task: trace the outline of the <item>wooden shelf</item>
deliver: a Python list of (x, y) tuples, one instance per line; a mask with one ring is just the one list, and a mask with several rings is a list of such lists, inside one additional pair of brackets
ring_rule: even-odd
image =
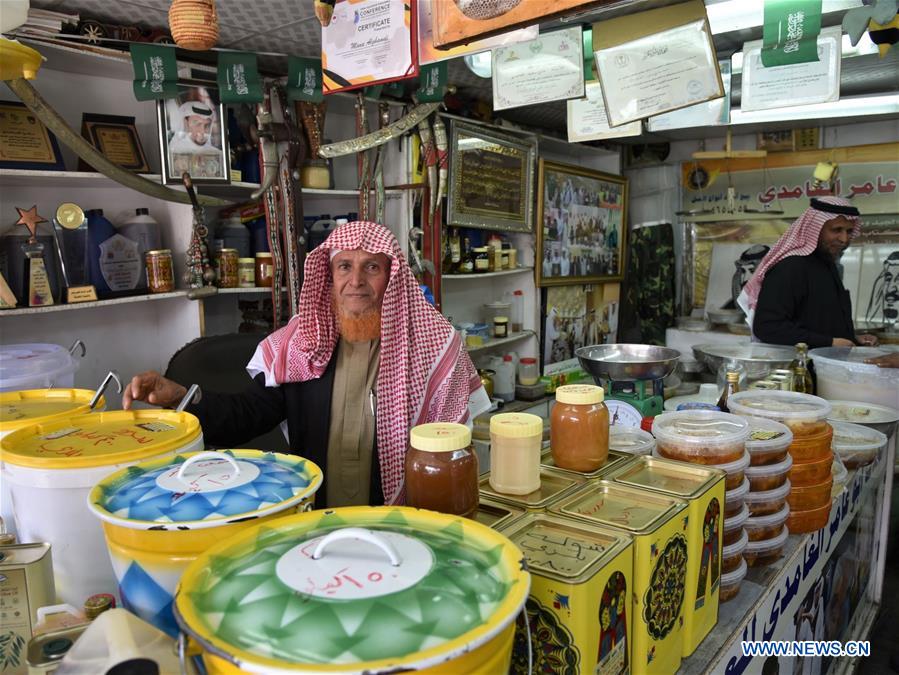
[(444, 274), (441, 278), (445, 280), (479, 279), (504, 276), (513, 275), (525, 272), (533, 272), (533, 267), (519, 267), (514, 269), (483, 273), (453, 274)]
[(118, 298), (71, 304), (60, 304), (38, 307), (20, 307), (12, 309), (0, 310), (0, 317), (42, 314), (62, 311), (97, 308), (125, 304), (148, 301), (165, 300), (177, 298), (184, 298), (188, 295), (186, 290), (179, 290), (173, 292), (130, 296)]
[(486, 350), (507, 344), (514, 343), (535, 335), (535, 332), (531, 330), (527, 330), (503, 338), (491, 338), (485, 341), (483, 345), (475, 347), (466, 347), (467, 351), (470, 353)]

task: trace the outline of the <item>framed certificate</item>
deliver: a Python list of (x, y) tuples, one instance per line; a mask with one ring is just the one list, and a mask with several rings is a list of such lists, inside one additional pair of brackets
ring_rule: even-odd
[(356, 89), (417, 76), (419, 71), (417, 47), (417, 17), (416, 0), (337, 0), (330, 24), (322, 29), (321, 56), (324, 94)]
[(22, 102), (0, 101), (0, 168), (52, 170), (65, 171), (65, 167), (56, 138)]
[(449, 196), (447, 208), (447, 224), (474, 228), (491, 229), (528, 233), (533, 231), (533, 177), (536, 154), (536, 140), (503, 134), (487, 128), (453, 120), (451, 130), (451, 160), (449, 178)]
[(594, 80), (586, 84), (586, 98), (567, 101), (567, 129), (569, 142), (580, 142), (594, 140), (639, 136), (642, 132), (642, 124), (639, 120), (615, 127), (609, 126), (600, 84)]
[(81, 133), (99, 152), (112, 162), (127, 170), (142, 173), (149, 173), (150, 171), (135, 125), (135, 118), (88, 113), (84, 113), (82, 117), (82, 126)]
[(582, 31), (580, 26), (549, 32), (530, 42), (492, 49), (493, 109), (499, 110), (579, 97), (584, 95), (584, 67)]
[(659, 115), (650, 117), (647, 121), (647, 128), (651, 133), (673, 129), (725, 125), (729, 123), (730, 117), (731, 87), (731, 60), (721, 60), (719, 66), (725, 93), (723, 98), (714, 99), (707, 102), (683, 108)]

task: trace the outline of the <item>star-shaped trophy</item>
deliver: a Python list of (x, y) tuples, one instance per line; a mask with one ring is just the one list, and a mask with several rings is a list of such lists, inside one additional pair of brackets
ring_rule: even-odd
[(22, 246), (25, 267), (23, 278), (22, 298), (27, 298), (28, 307), (43, 306), (55, 304), (43, 258), (44, 246), (37, 239), (37, 229), (39, 224), (47, 221), (38, 214), (36, 204), (27, 210), (16, 206), (19, 218), (15, 225), (24, 225), (30, 233), (30, 237)]

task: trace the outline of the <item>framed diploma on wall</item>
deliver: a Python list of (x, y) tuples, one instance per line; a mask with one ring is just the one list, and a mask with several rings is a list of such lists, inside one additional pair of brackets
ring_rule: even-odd
[(533, 231), (533, 178), (536, 155), (536, 140), (504, 134), (473, 124), (452, 120), (450, 150), (449, 196), (447, 208), (447, 224), (476, 228), (529, 233)]
[(538, 217), (536, 261), (537, 286), (584, 284), (621, 280), (624, 274), (625, 246), (627, 235), (627, 178), (540, 159), (538, 171)]
[(56, 138), (22, 102), (0, 101), (0, 168), (50, 170), (66, 171)]
[[(89, 113), (83, 113), (81, 133), (95, 148), (109, 160), (127, 170), (140, 173), (149, 173), (150, 169), (135, 126), (135, 118)], [(94, 170), (81, 159), (78, 168), (85, 170)]]

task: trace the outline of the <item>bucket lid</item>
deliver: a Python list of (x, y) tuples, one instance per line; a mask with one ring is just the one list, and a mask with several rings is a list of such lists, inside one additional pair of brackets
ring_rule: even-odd
[(197, 529), (231, 523), (238, 519), (258, 518), (282, 511), (315, 494), (322, 482), (322, 471), (315, 463), (298, 456), (244, 449), (222, 451), (187, 453), (162, 457), (122, 469), (101, 480), (91, 491), (88, 497), (89, 508), (100, 518), (112, 524), (135, 529)]
[(866, 425), (883, 424), (889, 424), (899, 421), (899, 413), (896, 409), (881, 405), (864, 402), (835, 400), (831, 400), (832, 410), (827, 421), (835, 421)]
[(809, 355), (817, 366), (822, 364), (826, 367), (837, 368), (856, 377), (869, 378), (894, 382), (899, 369), (893, 368), (882, 368), (874, 364), (865, 363), (865, 359), (881, 357), (897, 350), (895, 345), (884, 345), (880, 347), (824, 347), (811, 350)]
[(667, 412), (655, 417), (652, 427), (652, 433), (659, 442), (676, 444), (711, 446), (716, 447), (744, 443), (749, 435), (749, 423), (744, 419), (732, 414), (714, 411), (700, 410), (688, 410), (690, 411)]
[(771, 452), (775, 452), (789, 447), (793, 440), (793, 433), (787, 426), (773, 419), (763, 417), (749, 416), (744, 418), (750, 423), (750, 435), (745, 445), (746, 449), (752, 455), (759, 454), (763, 455)]
[(831, 405), (825, 399), (805, 393), (782, 391), (748, 390), (732, 394), (728, 400), (728, 406), (733, 413), (743, 416), (758, 416), (782, 420), (823, 420), (831, 413)]
[(47, 423), (29, 425), (11, 433), (0, 440), (0, 461), (24, 467), (43, 469), (76, 469), (134, 462), (176, 450), (200, 437), (201, 431), (198, 419), (189, 413), (165, 410), (147, 409), (86, 414), (54, 420)]
[[(82, 389), (39, 389), (11, 392), (0, 392), (0, 433), (7, 433), (34, 424), (47, 422), (62, 417), (70, 417), (90, 412), (90, 402), (96, 392)], [(103, 409), (107, 403), (102, 395), (97, 404), (97, 409)]]
[(73, 373), (78, 367), (78, 361), (64, 347), (54, 344), (14, 344), (0, 346), (0, 387), (5, 391), (13, 391), (21, 389), (32, 389), (41, 385), (50, 386), (56, 378)]
[(302, 666), (304, 672), (381, 672), (424, 669), (464, 655), (495, 637), (515, 620), (530, 591), (530, 576), (522, 564), (523, 553), (503, 535), (470, 519), (403, 507), (353, 507), (308, 512), (255, 525), (209, 549), (187, 566), (176, 591), (173, 611), (180, 627), (206, 649), (251, 672), (277, 672)]
[(833, 451), (849, 451), (853, 452), (878, 449), (886, 445), (888, 439), (886, 435), (874, 429), (862, 425), (842, 422), (832, 422), (833, 431), (832, 446)]

